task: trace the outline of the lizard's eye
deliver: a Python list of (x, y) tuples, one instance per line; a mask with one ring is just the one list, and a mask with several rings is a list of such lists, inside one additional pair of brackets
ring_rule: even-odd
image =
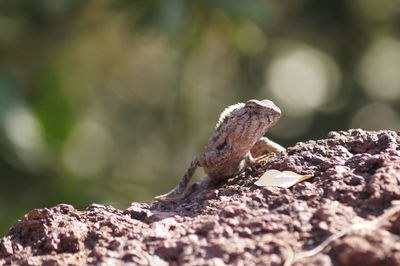
[(248, 108), (251, 110), (254, 110), (257, 106), (253, 103), (247, 103), (246, 106)]
[(253, 100), (248, 100), (245, 105), (247, 108), (254, 109), (259, 107), (260, 106), (259, 101), (252, 99)]

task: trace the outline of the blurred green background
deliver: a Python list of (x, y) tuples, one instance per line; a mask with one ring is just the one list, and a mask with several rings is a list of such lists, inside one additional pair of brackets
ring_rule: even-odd
[(59, 203), (69, 203), (80, 209), (93, 202), (125, 208), (133, 201), (148, 201), (154, 196), (168, 191), (175, 186), (192, 158), (201, 152), (221, 112), (226, 106), (249, 99), (272, 99), (283, 111), (281, 122), (267, 135), (286, 146), (294, 145), (297, 141), (324, 138), (329, 131), (359, 127), (370, 130), (387, 129), (400, 130), (400, 2), (396, 0), (339, 0), (333, 1), (299, 0), (290, 1), (234, 0), (197, 1), (189, 0), (115, 0), (84, 1), (80, 0), (5, 0), (0, 2), (0, 235), (4, 234), (17, 219), (33, 208), (50, 207)]

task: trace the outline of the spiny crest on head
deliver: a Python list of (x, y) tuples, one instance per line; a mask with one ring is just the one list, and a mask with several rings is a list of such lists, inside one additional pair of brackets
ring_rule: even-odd
[(227, 107), (220, 115), (219, 119), (215, 127), (216, 130), (223, 122), (233, 111), (243, 107), (246, 105), (243, 103), (238, 103)]

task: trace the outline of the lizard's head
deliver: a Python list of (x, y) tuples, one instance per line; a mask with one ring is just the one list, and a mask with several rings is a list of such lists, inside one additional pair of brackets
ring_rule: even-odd
[(242, 122), (247, 124), (249, 118), (255, 120), (261, 121), (265, 121), (270, 128), (279, 120), (281, 115), (281, 111), (272, 101), (268, 100), (257, 100), (253, 99), (248, 101), (245, 103), (240, 103), (227, 107), (221, 114), (218, 122), (215, 128), (217, 128), (226, 120), (231, 117), (237, 122), (237, 118), (246, 113), (250, 115), (243, 117)]
[(267, 123), (266, 125), (270, 128), (277, 123), (281, 116), (281, 112), (280, 108), (275, 105), (272, 101), (268, 100), (264, 99), (266, 100), (249, 100), (246, 102), (244, 107), (249, 114), (256, 115), (261, 121), (265, 121)]
[(257, 113), (267, 115), (272, 117), (276, 119), (276, 121), (280, 118), (281, 114), (281, 111), (272, 101), (268, 100), (257, 100), (251, 99), (253, 100), (248, 100), (245, 104), (245, 106), (246, 110), (252, 113)]

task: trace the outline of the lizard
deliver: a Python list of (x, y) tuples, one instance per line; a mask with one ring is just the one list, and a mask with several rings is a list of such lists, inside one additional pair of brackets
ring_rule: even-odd
[(168, 193), (155, 197), (155, 199), (160, 199), (176, 197), (184, 192), (195, 171), (198, 167), (202, 167), (211, 182), (219, 182), (225, 180), (238, 174), (244, 169), (257, 161), (265, 151), (272, 153), (279, 153), (286, 149), (278, 144), (263, 136), (267, 131), (275, 125), (281, 116), (281, 111), (271, 100), (257, 100), (253, 99), (245, 102), (232, 105), (226, 108), (221, 114), (214, 131), (207, 143), (204, 153), (192, 160), (177, 186)]

